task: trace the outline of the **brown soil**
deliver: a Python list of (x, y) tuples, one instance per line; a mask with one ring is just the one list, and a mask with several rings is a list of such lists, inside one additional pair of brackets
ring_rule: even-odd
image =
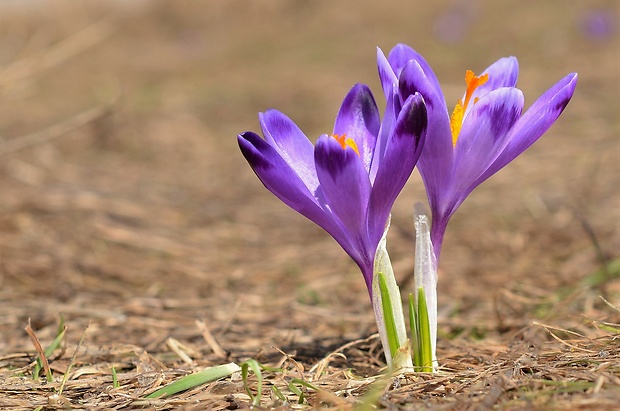
[[(364, 404), (389, 409), (614, 409), (620, 398), (620, 253), (620, 120), (617, 101), (620, 78), (620, 11), (615, 0), (591, 2), (548, 1), (385, 3), (363, 1), (350, 4), (315, 1), (118, 2), (22, 1), (0, 5), (0, 409), (233, 409), (251, 406), (239, 374), (156, 401), (143, 397), (182, 376), (210, 366), (252, 358), (281, 370), (264, 372), (262, 407), (348, 409), (360, 404), (375, 380), (380, 394)], [(527, 105), (562, 76), (575, 70), (580, 74), (577, 93), (558, 123), (528, 152), (473, 193), (450, 223), (440, 265), (439, 374), (378, 378), (384, 365), (365, 286), (354, 264), (328, 235), (283, 205), (262, 186), (238, 151), (236, 133), (259, 129), (256, 113), (274, 107), (286, 112), (311, 137), (329, 131), (343, 95), (356, 82), (367, 83), (380, 96), (375, 64), (375, 46), (387, 51), (399, 41), (412, 45), (432, 64), (451, 102), (461, 97), (465, 69), (480, 71), (501, 56), (517, 55)], [(410, 288), (413, 263), (412, 203), (425, 199), (420, 179), (415, 174), (395, 205), (388, 247), (403, 291)], [(54, 380), (32, 379), (37, 350), (26, 330), (28, 323), (44, 348), (54, 340), (61, 320), (67, 328), (61, 348), (48, 357)], [(583, 29), (591, 11), (604, 10), (615, 25), (609, 37), (592, 38)], [(294, 377), (322, 388), (318, 392), (303, 386), (304, 401), (288, 387)], [(271, 391), (274, 384), (288, 399), (284, 403)], [(119, 387), (113, 387), (112, 366), (118, 374)]]

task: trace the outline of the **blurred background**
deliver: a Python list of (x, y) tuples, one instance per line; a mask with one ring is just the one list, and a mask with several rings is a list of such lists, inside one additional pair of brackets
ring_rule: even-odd
[[(269, 1), (88, 1), (2, 0), (0, 4), (0, 353), (32, 349), (23, 329), (30, 317), (42, 339), (53, 337), (61, 312), (75, 342), (90, 321), (89, 344), (129, 343), (152, 351), (163, 350), (165, 337), (171, 334), (215, 362), (194, 321), (203, 319), (224, 349), (237, 357), (271, 351), (273, 346), (294, 347), (302, 360), (323, 356), (317, 347), (368, 336), (376, 331), (365, 287), (357, 268), (328, 235), (283, 205), (262, 186), (237, 149), (236, 134), (248, 130), (260, 131), (256, 113), (273, 107), (285, 112), (313, 139), (330, 131), (344, 94), (358, 81), (370, 85), (381, 108), (384, 104), (376, 69), (376, 46), (387, 54), (396, 43), (406, 43), (426, 57), (440, 81), (450, 108), (463, 95), (466, 69), (479, 73), (502, 56), (516, 55), (521, 66), (519, 84), (528, 105), (570, 71), (580, 73), (576, 94), (557, 124), (531, 149), (473, 193), (452, 220), (443, 249), (439, 283), (441, 335), (475, 335), (502, 340), (536, 316), (528, 302), (549, 299), (559, 288), (575, 286), (604, 267), (617, 267), (620, 245), (620, 122), (618, 100), (620, 73), (620, 5), (616, 0), (569, 2), (561, 0), (393, 2)], [(395, 206), (388, 245), (403, 292), (409, 291), (413, 265), (412, 204), (426, 199), (417, 170)], [(620, 284), (614, 277), (600, 286), (617, 301)], [(597, 308), (591, 298), (569, 316)]]

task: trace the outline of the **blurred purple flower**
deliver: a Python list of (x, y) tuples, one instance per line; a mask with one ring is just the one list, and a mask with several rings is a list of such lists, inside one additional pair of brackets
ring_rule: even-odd
[(369, 292), (372, 297), (373, 265), (378, 244), (384, 231), (393, 203), (408, 179), (421, 153), (426, 134), (427, 119), (425, 103), (420, 94), (414, 93), (406, 99), (395, 98), (396, 89), (390, 94), (384, 119), (382, 123), (373, 95), (367, 86), (359, 84), (352, 88), (345, 98), (336, 119), (333, 134), (320, 136), (315, 147), (291, 119), (274, 109), (258, 114), (264, 138), (251, 131), (240, 134), (237, 139), (242, 153), (265, 187), (286, 204), (324, 229), (333, 237), (360, 267)]
[(394, 87), (398, 87), (400, 100), (405, 100), (414, 93), (420, 93), (424, 98), (428, 112), (428, 135), (418, 166), (425, 185), (432, 214), (431, 237), (436, 257), (438, 261), (445, 230), (450, 218), (465, 199), (475, 188), (522, 153), (549, 129), (562, 112), (572, 97), (577, 81), (577, 73), (569, 74), (549, 89), (523, 114), (524, 98), (522, 92), (515, 87), (518, 75), (518, 63), (515, 57), (502, 58), (490, 66), (478, 78), (469, 70), (466, 75), (467, 88), (463, 100), (459, 100), (454, 112), (450, 115), (439, 83), (432, 70), (423, 57), (406, 45), (399, 44), (392, 49), (387, 59), (378, 49), (378, 69), (384, 90), (388, 96)]
[(463, 40), (470, 26), (468, 18), (462, 13), (458, 11), (450, 11), (439, 16), (435, 21), (433, 27), (433, 32), (438, 39), (447, 43), (457, 43)]
[(601, 9), (599, 10), (590, 10), (583, 15), (581, 19), (581, 29), (583, 34), (588, 38), (594, 40), (607, 40), (615, 34), (617, 27), (617, 18), (612, 9)]
[(464, 40), (474, 23), (476, 19), (480, 14), (480, 6), (476, 0), (456, 0), (451, 2), (448, 10), (438, 15), (435, 20), (433, 26), (433, 33), (437, 39), (446, 43), (457, 43)]

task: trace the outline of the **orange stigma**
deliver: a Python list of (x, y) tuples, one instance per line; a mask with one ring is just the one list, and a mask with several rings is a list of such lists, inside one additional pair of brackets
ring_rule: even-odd
[[(479, 77), (475, 76), (472, 70), (467, 70), (465, 78), (467, 86), (465, 101), (459, 100), (451, 116), (450, 121), (452, 136), (453, 147), (455, 146), (461, 130), (464, 114), (475, 90), (480, 86), (484, 84), (488, 81), (488, 74), (485, 74)], [(475, 104), (479, 98), (475, 98), (473, 103)]]
[(357, 154), (359, 157), (359, 151), (357, 146), (354, 140), (346, 137), (346, 134), (339, 135), (337, 134), (332, 134), (331, 137), (332, 137), (338, 141), (343, 149), (343, 150), (347, 148), (348, 147), (352, 148)]

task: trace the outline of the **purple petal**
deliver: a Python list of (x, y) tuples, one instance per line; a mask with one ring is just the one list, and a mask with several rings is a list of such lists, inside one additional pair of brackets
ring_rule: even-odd
[(410, 61), (402, 71), (399, 81), (400, 96), (407, 96), (417, 92), (423, 96), (428, 114), (428, 137), (425, 142), (424, 147), (418, 166), (425, 185), (431, 208), (437, 208), (440, 201), (441, 193), (448, 185), (452, 170), (453, 154), (452, 138), (448, 113), (443, 95), (435, 90), (425, 73), (423, 69), (417, 61)]
[(315, 152), (315, 159), (318, 177), (324, 194), (332, 213), (338, 217), (351, 239), (352, 246), (360, 250), (367, 250), (367, 213), (371, 187), (369, 178), (360, 158), (352, 148), (348, 147), (344, 149), (336, 139), (323, 134), (317, 141)]
[(480, 99), (464, 119), (462, 128), (455, 147), (455, 158), (453, 176), (453, 197), (458, 200), (454, 208), (475, 188), (474, 184), (479, 177), (498, 156), (508, 143), (509, 132), (521, 115), (524, 99), (522, 92), (515, 88), (500, 88), (489, 93)]
[(402, 44), (398, 44), (389, 52), (388, 60), (396, 75), (400, 77), (401, 72), (410, 60), (414, 60), (418, 62), (428, 80), (437, 93), (441, 95), (441, 89), (440, 84), (430, 66), (423, 57), (409, 46)]
[(352, 138), (355, 142), (367, 173), (368, 173), (381, 123), (378, 109), (373, 96), (369, 88), (362, 84), (357, 84), (349, 91), (344, 100), (337, 116), (334, 128), (334, 134), (342, 135), (346, 134), (347, 138)]
[(384, 94), (387, 100), (392, 94), (394, 85), (398, 83), (398, 79), (392, 67), (385, 56), (381, 49), (377, 47), (377, 61), (378, 71)]
[(476, 89), (471, 99), (478, 97), (479, 98), (494, 90), (505, 87), (515, 87), (518, 79), (519, 69), (518, 60), (513, 56), (500, 59), (483, 71), (481, 75), (488, 74), (489, 78), (487, 82)]
[(383, 159), (388, 141), (393, 129), (397, 114), (401, 110), (398, 93), (395, 84), (392, 86), (393, 92), (387, 96), (386, 107), (384, 114), (384, 116), (376, 143), (369, 174), (370, 180), (373, 185), (376, 177), (377, 171)]
[(330, 213), (323, 210), (318, 201), (294, 170), (286, 162), (275, 149), (259, 136), (252, 132), (246, 132), (238, 136), (238, 142), (242, 153), (264, 186), (283, 202), (290, 207), (323, 228), (339, 242), (347, 252), (351, 247), (347, 237), (340, 225), (333, 218)]
[(401, 191), (410, 176), (423, 148), (427, 133), (427, 114), (424, 101), (420, 93), (408, 98), (401, 111), (389, 139), (384, 157), (377, 172), (370, 199), (369, 220), (369, 233), (372, 244), (378, 244), (384, 230), (391, 209), (396, 198)]
[(288, 165), (294, 170), (311, 192), (315, 191), (319, 185), (314, 164), (314, 146), (305, 135), (293, 121), (281, 112), (272, 109), (264, 113), (259, 113), (259, 119), (263, 133), (268, 144), (274, 148)]
[(411, 60), (404, 67), (399, 77), (399, 91), (403, 102), (410, 96), (418, 92), (422, 95), (426, 104), (429, 115), (429, 123), (440, 122), (445, 122), (447, 119), (447, 110), (445, 100), (441, 91), (434, 88), (432, 83), (424, 71), (422, 66), (415, 60)]
[(499, 156), (480, 178), (478, 184), (485, 180), (505, 166), (527, 149), (545, 133), (557, 119), (568, 104), (574, 93), (578, 77), (575, 72), (566, 76), (543, 94), (527, 111), (519, 120), (510, 132), (509, 143)]

